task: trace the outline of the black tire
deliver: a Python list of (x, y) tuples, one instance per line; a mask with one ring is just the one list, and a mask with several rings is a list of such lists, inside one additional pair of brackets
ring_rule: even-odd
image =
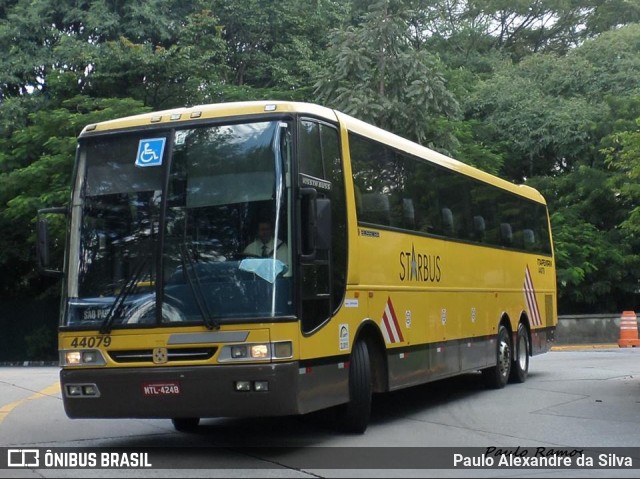
[(366, 430), (370, 419), (372, 398), (372, 382), (371, 363), (368, 348), (365, 341), (358, 341), (355, 345), (351, 354), (349, 370), (349, 402), (341, 407), (338, 419), (340, 428), (345, 432), (361, 434)]
[(172, 421), (174, 427), (177, 431), (184, 432), (189, 432), (195, 430), (198, 426), (201, 418), (194, 417), (189, 418), (173, 418)]
[(512, 352), (510, 336), (506, 327), (501, 324), (498, 329), (496, 351), (496, 365), (492, 367), (482, 370), (483, 378), (487, 387), (494, 389), (499, 389), (504, 387), (507, 383), (509, 379), (512, 362)]
[(529, 337), (527, 329), (523, 323), (519, 323), (514, 350), (514, 360), (511, 369), (510, 378), (510, 382), (517, 383), (523, 383), (527, 380), (529, 365), (529, 352), (530, 348), (529, 341)]

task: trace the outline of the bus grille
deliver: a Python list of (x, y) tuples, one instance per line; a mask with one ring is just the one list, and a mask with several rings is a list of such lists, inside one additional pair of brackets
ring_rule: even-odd
[[(216, 353), (217, 347), (208, 347), (206, 348), (189, 348), (167, 349), (167, 362), (184, 361), (200, 361), (210, 359)], [(110, 358), (117, 363), (132, 363), (153, 362), (153, 349), (143, 349), (141, 350), (130, 350), (108, 351)]]

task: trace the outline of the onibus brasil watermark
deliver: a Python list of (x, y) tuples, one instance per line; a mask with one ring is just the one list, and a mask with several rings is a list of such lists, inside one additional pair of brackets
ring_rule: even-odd
[(36, 448), (8, 448), (7, 453), (7, 467), (12, 468), (152, 468), (148, 452), (103, 451), (99, 452), (67, 451), (62, 452), (49, 449), (43, 450)]

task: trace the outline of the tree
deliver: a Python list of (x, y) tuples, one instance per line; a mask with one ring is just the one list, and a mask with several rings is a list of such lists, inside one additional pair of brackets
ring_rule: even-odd
[(540, 177), (530, 180), (529, 184), (539, 189), (545, 196), (549, 204), (556, 256), (559, 302), (560, 313), (585, 313), (617, 311), (623, 308), (634, 308), (640, 305), (638, 295), (638, 272), (640, 268), (640, 242), (637, 237), (618, 227), (628, 216), (629, 209), (618, 193), (618, 188), (625, 182), (622, 175), (612, 175), (607, 171), (583, 165), (574, 171), (557, 177)]
[(545, 175), (571, 171), (577, 165), (589, 162), (591, 157), (590, 146), (594, 140), (593, 133), (596, 124), (602, 120), (606, 105), (592, 103), (586, 98), (577, 95), (564, 97), (549, 92), (544, 80), (531, 71), (543, 71), (553, 64), (545, 55), (531, 57), (517, 66), (507, 65), (494, 76), (480, 83), (468, 100), (466, 106), (469, 117), (493, 126), (486, 131), (490, 136), (485, 138), (486, 142), (497, 144), (505, 159), (502, 175), (518, 183), (537, 175)]
[(328, 0), (284, 0), (277, 2), (262, 0), (247, 0), (240, 2), (231, 2), (223, 0), (211, 1), (211, 8), (218, 15), (222, 29), (222, 35), (229, 49), (228, 63), (232, 74), (227, 83), (231, 94), (238, 91), (251, 94), (246, 88), (233, 88), (247, 86), (257, 88), (263, 97), (268, 96), (286, 97), (299, 100), (308, 99), (314, 79), (320, 70), (320, 62), (327, 44), (327, 33), (335, 24), (341, 24), (347, 17), (350, 5)]
[(518, 63), (506, 62), (476, 85), (464, 106), (467, 118), (484, 125), (484, 129), (475, 130), (482, 140), (505, 159), (500, 175), (518, 182), (524, 181), (540, 189), (549, 202), (556, 246), (560, 305), (562, 312), (608, 311), (637, 306), (639, 278), (638, 257), (640, 246), (636, 229), (638, 198), (637, 177), (633, 176), (633, 160), (638, 154), (633, 141), (637, 126), (633, 120), (640, 115), (640, 100), (637, 83), (629, 80), (640, 74), (640, 30), (637, 25), (629, 25), (614, 31), (606, 32), (583, 43), (563, 56), (545, 53), (528, 56)]
[[(408, 21), (411, 17), (403, 2), (384, 0), (372, 6), (359, 25), (338, 29), (332, 34), (327, 63), (316, 85), (316, 94), (321, 102), (423, 144), (428, 143), (445, 150), (451, 150), (456, 145), (453, 136), (442, 131), (439, 118), (454, 118), (458, 113), (458, 103), (447, 87), (442, 66), (437, 57), (426, 50), (414, 47), (411, 42), (411, 26)], [(440, 140), (436, 146), (432, 144), (439, 136)]]
[(112, 95), (136, 98), (155, 108), (162, 108), (187, 102), (211, 82), (224, 80), (227, 54), (225, 42), (220, 38), (219, 24), (204, 0), (190, 2), (149, 0), (138, 2), (120, 2), (112, 0), (99, 0), (94, 2), (69, 0), (18, 0), (6, 10), (4, 19), (0, 17), (0, 51), (5, 52), (0, 58), (0, 67), (6, 76), (0, 83), (0, 99), (28, 94), (36, 90), (48, 94), (50, 75), (69, 78), (68, 86), (73, 88), (68, 97), (80, 94), (106, 97)]
[(187, 15), (180, 29), (174, 33), (172, 41), (166, 46), (151, 43), (148, 39), (140, 42), (135, 42), (124, 36), (97, 46), (85, 92), (92, 96), (104, 96), (115, 95), (135, 98), (154, 109), (160, 109), (200, 103), (207, 100), (207, 92), (214, 86), (224, 83), (229, 70), (226, 64), (227, 48), (220, 35), (219, 20), (208, 10), (202, 10)]
[(606, 155), (607, 164), (613, 169), (623, 174), (628, 181), (621, 181), (618, 186), (617, 193), (622, 201), (628, 205), (630, 212), (627, 218), (621, 222), (620, 227), (629, 234), (640, 240), (640, 117), (636, 121), (637, 126), (634, 130), (621, 132), (612, 134), (610, 139), (613, 145), (602, 150)]
[[(252, 3), (266, 14), (261, 25), (254, 24), (255, 34), (264, 36), (266, 48), (257, 48), (263, 53), (247, 72), (256, 88), (233, 85), (235, 45), (228, 42), (233, 22), (222, 23), (212, 8), (228, 15), (227, 2), (143, 0), (139, 2), (66, 0), (13, 0), (0, 6), (0, 108), (0, 225), (4, 233), (0, 241), (0, 264), (7, 273), (0, 281), (0, 294), (12, 295), (19, 291), (39, 292), (48, 284), (33, 272), (34, 222), (37, 208), (63, 205), (68, 201), (76, 138), (84, 125), (142, 111), (206, 102), (271, 95), (270, 87), (290, 92), (285, 95), (296, 96), (296, 90), (311, 85), (310, 77), (314, 74), (315, 58), (324, 39), (323, 27), (343, 10), (336, 2), (303, 3), (290, 1), (286, 10), (270, 2)], [(240, 12), (239, 22), (253, 17), (244, 2), (232, 2), (231, 11)], [(277, 56), (286, 56), (287, 62), (276, 62)], [(314, 27), (312, 34), (304, 34), (309, 25)], [(258, 75), (258, 69), (268, 67), (266, 73)], [(275, 73), (286, 70), (276, 81)]]
[(130, 99), (91, 99), (81, 95), (63, 102), (58, 108), (38, 110), (28, 115), (28, 122), (24, 127), (15, 131), (8, 137), (0, 137), (0, 230), (4, 232), (0, 238), (0, 262), (5, 273), (0, 279), (0, 295), (15, 295), (30, 288), (36, 291), (51, 284), (35, 272), (35, 217), (38, 209), (50, 206), (63, 206), (68, 202), (77, 136), (85, 125), (146, 110), (141, 103)]
[(36, 296), (50, 285), (35, 275), (32, 264), (35, 210), (47, 206), (57, 206), (67, 201), (76, 137), (84, 124), (147, 110), (202, 103), (267, 98), (317, 101), (334, 107), (512, 181), (537, 185), (549, 200), (556, 242), (562, 311), (615, 310), (637, 298), (640, 219), (638, 181), (640, 94), (640, 4), (626, 0), (351, 0), (345, 3), (333, 0), (195, 0), (189, 3), (175, 0), (13, 0), (0, 2), (0, 223), (0, 268), (7, 272), (0, 281), (0, 296), (22, 291)]

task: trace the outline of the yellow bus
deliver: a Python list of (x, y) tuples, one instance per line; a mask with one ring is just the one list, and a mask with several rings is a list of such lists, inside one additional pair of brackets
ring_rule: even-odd
[[(531, 356), (548, 351), (557, 321), (554, 259), (547, 208), (543, 197), (531, 187), (515, 185), (337, 111), (311, 104), (288, 102), (241, 102), (200, 106), (139, 115), (87, 126), (79, 137), (68, 224), (59, 344), (64, 409), (70, 418), (171, 418), (178, 431), (197, 427), (200, 418), (293, 415), (334, 407), (345, 430), (363, 433), (368, 423), (373, 395), (479, 370), (490, 387), (501, 388), (509, 381), (525, 382)], [(47, 268), (47, 228), (44, 219), (38, 227), (43, 267)]]

